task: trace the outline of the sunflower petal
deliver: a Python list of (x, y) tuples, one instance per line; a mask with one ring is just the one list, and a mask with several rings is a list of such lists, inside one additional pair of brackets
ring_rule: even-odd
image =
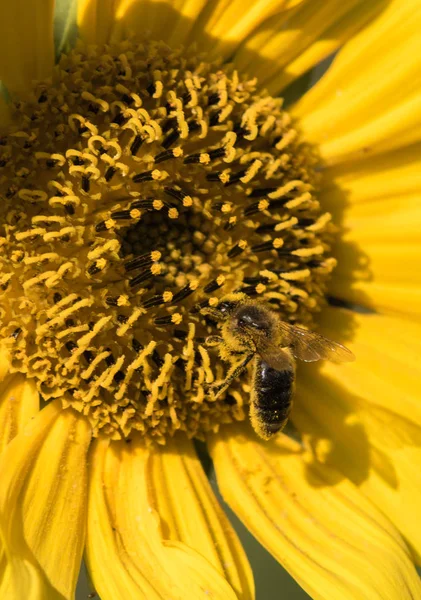
[[(153, 5), (155, 30), (158, 39), (163, 39), (171, 48), (176, 48), (181, 44), (186, 45), (192, 28), (196, 23), (201, 11), (209, 4), (208, 0), (166, 0), (165, 3), (160, 2)], [(148, 18), (153, 18), (150, 14)], [(164, 8), (163, 12), (160, 10)]]
[(0, 597), (9, 600), (61, 600), (64, 598), (45, 581), (39, 568), (21, 555), (17, 558), (10, 554), (7, 558), (0, 542)]
[(61, 53), (65, 53), (69, 51), (74, 44), (77, 36), (76, 18), (77, 12), (77, 0), (68, 0), (64, 2), (55, 3), (54, 26), (55, 52), (56, 58), (60, 57)]
[(370, 158), (356, 163), (352, 162), (338, 165), (328, 168), (324, 172), (324, 182), (321, 192), (321, 201), (328, 211), (336, 211), (336, 220), (341, 219), (343, 210), (347, 209), (351, 215), (355, 204), (366, 203), (372, 203), (372, 209), (382, 206), (376, 202), (391, 197), (397, 198), (403, 195), (413, 195), (420, 191), (421, 183), (421, 142), (401, 149)]
[(244, 39), (249, 32), (267, 17), (280, 11), (288, 10), (304, 0), (251, 0), (247, 6), (247, 11), (243, 10), (242, 0), (150, 0), (146, 3), (135, 0), (104, 0), (78, 0), (78, 22), (82, 38), (90, 42), (104, 43), (123, 39), (132, 33), (138, 33), (146, 30), (151, 38), (164, 41), (174, 48), (181, 44), (187, 45), (192, 42), (216, 56), (226, 56), (230, 50)]
[(414, 319), (419, 319), (421, 312), (421, 290), (419, 285), (406, 284), (402, 285), (391, 283), (379, 283), (375, 281), (370, 282), (360, 281), (356, 282), (335, 277), (329, 288), (333, 295), (359, 305), (375, 309), (384, 313), (394, 314), (403, 318)]
[(339, 263), (329, 289), (332, 294), (344, 299), (386, 312), (421, 315), (421, 292), (419, 270), (419, 223), (421, 219), (421, 199), (419, 194), (421, 159), (420, 144), (409, 147), (400, 153), (392, 152), (356, 165), (326, 169), (326, 183), (321, 194), (321, 202), (343, 229), (334, 252)]
[(85, 42), (91, 44), (104, 44), (109, 43), (113, 26), (116, 18), (116, 8), (119, 6), (120, 2), (113, 0), (77, 0), (77, 21), (79, 37)]
[(110, 444), (105, 440), (96, 442), (92, 450), (87, 533), (86, 556), (92, 582), (103, 600), (122, 600), (128, 598), (145, 598), (156, 600), (166, 597), (176, 600), (213, 598), (223, 600), (236, 599), (235, 593), (216, 568), (202, 556), (184, 543), (166, 539), (165, 532), (161, 530), (160, 519), (153, 505), (151, 474), (151, 461), (153, 453), (142, 445), (141, 440), (133, 439), (130, 444), (123, 442), (114, 442)]
[(419, 56), (419, 30), (421, 22), (421, 4), (416, 0), (402, 1), (393, 0), (374, 22), (364, 29), (345, 45), (326, 74), (298, 103), (293, 112), (300, 120), (300, 125), (307, 139), (318, 143), (322, 157), (331, 163), (352, 159), (357, 159), (407, 145), (420, 139), (419, 116), (421, 106)]
[[(356, 128), (339, 136), (339, 132), (335, 132), (333, 139), (321, 143), (319, 147), (321, 156), (332, 164), (345, 160), (361, 160), (370, 155), (374, 155), (411, 144), (419, 141), (421, 136), (418, 126), (418, 119), (421, 112), (421, 95), (413, 94), (410, 98), (404, 99), (396, 106), (376, 117), (373, 116), (372, 120)], [(349, 122), (353, 119), (353, 115), (347, 114), (342, 118)], [(408, 79), (414, 78), (412, 74), (407, 74)], [(400, 82), (395, 82), (396, 87), (400, 87)], [(373, 106), (373, 114), (375, 109)]]
[[(377, 203), (370, 203), (357, 205), (343, 215), (342, 226), (344, 231), (335, 249), (335, 256), (339, 262), (334, 274), (342, 280), (346, 279), (358, 281), (373, 281), (377, 283), (392, 283), (400, 285), (421, 283), (421, 275), (419, 267), (421, 256), (421, 250), (419, 226), (421, 219), (421, 197), (409, 195), (389, 198)], [(360, 260), (360, 256), (364, 256), (364, 261)], [(406, 307), (400, 309), (405, 311)]]
[(77, 20), (81, 39), (89, 43), (105, 43), (121, 41), (132, 34), (140, 34), (147, 31), (147, 35), (156, 40), (164, 40), (174, 47), (181, 43), (185, 43), (192, 26), (207, 0), (192, 0), (175, 2), (171, 0), (151, 0), (147, 2), (138, 2), (138, 0), (78, 0)]
[(0, 454), (7, 445), (37, 413), (39, 409), (39, 394), (33, 381), (28, 379), (22, 375), (18, 374), (14, 375), (10, 375), (2, 382), (0, 390)]
[(329, 18), (326, 23), (320, 23), (324, 31), (318, 31), (309, 27), (304, 36), (301, 28), (301, 36), (296, 40), (294, 56), (285, 64), (283, 54), (277, 52), (278, 48), (276, 44), (272, 44), (273, 51), (276, 52), (276, 61), (281, 68), (265, 81), (265, 86), (272, 95), (277, 95), (292, 82), (331, 55), (362, 28), (365, 24), (375, 18), (385, 6), (388, 0), (372, 0), (368, 2), (360, 1), (354, 6), (343, 3), (347, 11), (342, 18), (337, 14), (332, 25), (328, 26), (331, 19)]
[(10, 371), (10, 355), (7, 349), (3, 347), (1, 348), (0, 349), (0, 382), (3, 382), (4, 380), (8, 375)]
[(12, 2), (0, 2), (0, 79), (11, 93), (22, 92), (30, 88), (32, 81), (44, 79), (51, 76), (54, 63), (53, 21), (54, 5), (54, 0), (44, 0), (40, 2), (27, 2), (27, 0), (13, 0)]
[(337, 472), (313, 460), (310, 453), (301, 452), (296, 444), (281, 435), (271, 442), (258, 441), (248, 427), (241, 424), (212, 437), (211, 448), (219, 485), (223, 496), (231, 507), (255, 536), (285, 567), (314, 599), (336, 598), (347, 599), (366, 598), (382, 600), (400, 600), (420, 597), (421, 585), (405, 545), (393, 525), (347, 480), (339, 480)]
[(352, 366), (326, 363), (319, 369), (309, 366), (302, 368), (298, 375), (296, 408), (293, 415), (294, 422), (314, 448), (318, 459), (332, 466), (354, 482), (391, 520), (401, 531), (419, 560), (421, 559), (421, 530), (413, 525), (421, 519), (419, 466), (421, 459), (421, 411), (419, 400), (419, 382), (421, 377), (420, 350), (421, 325), (394, 317), (379, 315), (355, 314), (339, 309), (330, 309), (324, 313), (322, 332), (342, 342), (340, 332), (351, 326), (355, 331), (352, 347), (357, 359)]
[(10, 111), (9, 106), (2, 94), (2, 86), (0, 81), (0, 131), (5, 127), (9, 126), (10, 120)]
[(86, 484), (86, 455), (91, 433), (86, 421), (71, 411), (62, 411), (60, 401), (55, 401), (40, 411), (24, 430), (13, 439), (0, 457), (0, 476), (2, 483), (0, 491), (0, 525), (3, 531), (5, 547), (8, 554), (39, 565), (49, 582), (63, 598), (73, 598), (83, 550)]
[(179, 540), (195, 550), (212, 563), (227, 580), (240, 598), (246, 600), (254, 598), (254, 589), (253, 576), (245, 553), (228, 519), (219, 504), (212, 490), (191, 442), (184, 436), (180, 436), (168, 442), (164, 447), (156, 449), (151, 460), (151, 489), (154, 495), (154, 505), (160, 516), (165, 537), (172, 540)]
[(150, 0), (146, 2), (139, 2), (135, 0), (121, 0), (117, 12), (117, 19), (113, 31), (113, 39), (122, 39), (131, 33), (141, 33), (147, 30), (148, 36), (158, 41), (162, 40), (174, 47), (186, 43), (188, 35), (200, 12), (206, 4), (206, 0)]
[(243, 0), (214, 0), (204, 4), (204, 8), (194, 24), (192, 34), (189, 41), (194, 43), (201, 49), (206, 50), (211, 58), (228, 58), (239, 44), (243, 42), (252, 31), (260, 26), (266, 20), (280, 17), (283, 22), (295, 7), (302, 4), (303, 0), (248, 0), (246, 11)]
[(333, 52), (385, 6), (385, 0), (378, 0), (369, 3), (356, 0), (349, 2), (341, 2), (337, 0), (328, 0), (322, 3), (305, 2), (291, 13), (282, 13), (275, 19), (263, 23), (244, 43), (235, 56), (235, 62), (239, 68), (257, 76), (260, 83), (267, 87), (270, 93), (277, 94), (291, 82)]

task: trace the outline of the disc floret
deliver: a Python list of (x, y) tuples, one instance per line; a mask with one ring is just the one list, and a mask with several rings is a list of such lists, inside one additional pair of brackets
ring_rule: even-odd
[(15, 103), (15, 125), (1, 138), (0, 179), (0, 304), (1, 343), (9, 352), (12, 369), (34, 378), (43, 399), (60, 398), (64, 408), (71, 407), (87, 416), (95, 433), (119, 439), (138, 429), (147, 439), (162, 442), (179, 429), (196, 438), (235, 419), (243, 419), (245, 398), (239, 381), (224, 398), (214, 400), (206, 395), (206, 386), (222, 375), (225, 366), (204, 341), (215, 327), (200, 311), (215, 304), (228, 293), (237, 292), (269, 301), (285, 320), (308, 325), (322, 303), (327, 279), (336, 261), (329, 255), (332, 230), (329, 213), (322, 213), (315, 195), (315, 179), (310, 150), (300, 141), (281, 100), (257, 92), (256, 82), (243, 78), (231, 67), (209, 64), (193, 54), (170, 50), (165, 44), (128, 41), (112, 47), (78, 47), (58, 63), (51, 82), (39, 84), (29, 99)]

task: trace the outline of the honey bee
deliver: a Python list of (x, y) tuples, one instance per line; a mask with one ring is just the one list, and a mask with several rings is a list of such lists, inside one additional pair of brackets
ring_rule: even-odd
[(208, 385), (208, 392), (215, 399), (225, 392), (234, 380), (244, 372), (250, 362), (254, 359), (250, 403), (250, 417), (253, 428), (260, 437), (266, 440), (284, 428), (288, 420), (292, 404), (295, 381), (295, 359), (307, 362), (322, 360), (331, 360), (337, 362), (351, 361), (355, 359), (353, 353), (342, 345), (314, 332), (287, 323), (281, 320), (276, 312), (261, 302), (242, 298), (242, 294), (232, 294), (230, 299), (221, 301), (216, 308), (206, 308), (203, 312), (221, 324), (221, 336), (208, 336), (207, 341), (208, 346), (217, 346), (221, 359), (231, 364), (224, 380)]

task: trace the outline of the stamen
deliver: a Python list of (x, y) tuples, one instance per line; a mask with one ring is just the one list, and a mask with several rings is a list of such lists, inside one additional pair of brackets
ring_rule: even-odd
[(247, 241), (245, 240), (241, 240), (230, 249), (227, 253), (228, 258), (234, 258), (238, 256), (243, 253), (247, 246)]
[(144, 270), (129, 282), (130, 288), (132, 288), (141, 284), (150, 279), (155, 275), (160, 274), (161, 270), (161, 265), (155, 265)]
[(136, 155), (140, 148), (143, 142), (143, 141), (142, 137), (138, 134), (137, 134), (134, 139), (130, 147), (130, 151), (133, 156), (137, 156)]

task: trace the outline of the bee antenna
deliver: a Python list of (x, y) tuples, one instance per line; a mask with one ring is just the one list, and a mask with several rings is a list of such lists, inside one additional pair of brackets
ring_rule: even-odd
[(218, 304), (217, 309), (224, 314), (232, 312), (236, 307), (237, 303), (230, 301), (223, 301)]

